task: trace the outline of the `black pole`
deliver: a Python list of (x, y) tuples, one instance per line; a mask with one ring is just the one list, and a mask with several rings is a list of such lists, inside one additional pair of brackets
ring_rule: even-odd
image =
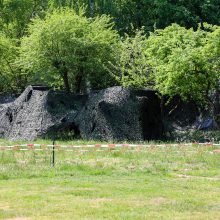
[(53, 144), (52, 153), (52, 165), (54, 168), (55, 164), (55, 140), (53, 140)]

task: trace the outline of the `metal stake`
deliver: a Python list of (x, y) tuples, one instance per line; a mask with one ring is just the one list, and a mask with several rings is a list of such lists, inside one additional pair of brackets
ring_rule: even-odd
[(55, 140), (53, 140), (53, 144), (52, 153), (52, 165), (54, 168), (55, 164)]

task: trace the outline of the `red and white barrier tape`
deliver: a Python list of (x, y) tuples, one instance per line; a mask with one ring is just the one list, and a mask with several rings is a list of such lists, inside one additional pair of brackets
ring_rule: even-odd
[(199, 145), (208, 146), (220, 146), (220, 143), (184, 143), (182, 144), (103, 144), (83, 145), (55, 145), (35, 144), (24, 144), (9, 146), (0, 146), (0, 150), (15, 150), (26, 151), (31, 150), (40, 151), (52, 149), (53, 147), (57, 150), (62, 149), (68, 151), (73, 151), (76, 149), (112, 149), (119, 148), (123, 149), (129, 148), (140, 149), (156, 147), (179, 147)]

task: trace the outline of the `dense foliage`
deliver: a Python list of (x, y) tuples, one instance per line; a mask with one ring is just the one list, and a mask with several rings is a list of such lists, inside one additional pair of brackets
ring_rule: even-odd
[(106, 66), (110, 74), (114, 76), (114, 77), (122, 86), (127, 87), (147, 87), (151, 86), (150, 81), (151, 66), (149, 64), (149, 60), (147, 54), (145, 53), (146, 37), (142, 31), (138, 31), (134, 37), (127, 36), (120, 41), (118, 45), (118, 49), (114, 51), (115, 63), (108, 62), (110, 64)]
[(127, 87), (151, 87), (158, 90), (162, 95), (173, 96), (177, 94), (184, 99), (193, 99), (200, 102), (207, 101), (214, 90), (218, 89), (220, 58), (220, 0), (117, 0), (113, 1), (105, 0), (0, 0), (0, 92), (15, 92), (20, 91), (29, 84), (45, 84), (60, 89), (64, 89), (79, 92), (86, 92), (88, 88), (97, 89), (115, 85), (121, 85)]
[(47, 14), (44, 20), (38, 18), (33, 21), (29, 27), (28, 31), (29, 35), (21, 40), (20, 57), (18, 62), (24, 73), (29, 73), (29, 78), (32, 83), (36, 82), (46, 83), (51, 85), (64, 87), (68, 92), (69, 90), (80, 92), (85, 88), (86, 83), (90, 82), (92, 88), (99, 87), (97, 79), (102, 76), (102, 86), (107, 86), (108, 82), (103, 64), (112, 59), (112, 53), (114, 46), (118, 40), (117, 32), (112, 29), (112, 24), (109, 17), (105, 16), (99, 16), (93, 19), (89, 19), (84, 16), (83, 12), (76, 14), (73, 10), (67, 9), (69, 10), (59, 10), (55, 11), (51, 14)]
[(43, 17), (46, 11), (51, 11), (57, 8), (68, 7), (78, 11), (83, 4), (86, 9), (86, 16), (94, 16), (103, 14), (107, 14), (112, 16), (120, 33), (131, 32), (134, 26), (135, 29), (145, 26), (145, 30), (153, 30), (154, 27), (159, 28), (164, 28), (173, 23), (177, 23), (184, 26), (189, 27), (197, 28), (199, 23), (207, 22), (212, 24), (219, 25), (220, 21), (220, 4), (219, 0), (139, 0), (62, 0), (0, 0), (0, 13), (4, 28), (10, 34), (14, 36), (21, 36), (25, 34), (25, 28), (33, 17), (38, 16)]
[(202, 30), (200, 27), (196, 32), (191, 29), (187, 29), (174, 24), (162, 30), (158, 30), (151, 34), (146, 42), (146, 53), (151, 57), (150, 61), (153, 71), (153, 76), (155, 84), (155, 88), (160, 91), (160, 94), (172, 96), (179, 94), (184, 99), (188, 99), (190, 98), (200, 102), (207, 101), (209, 100), (210, 93), (218, 87), (219, 71), (219, 66), (220, 66), (218, 49), (219, 45), (215, 44), (219, 41), (219, 35), (218, 35), (220, 28), (216, 27), (206, 26), (209, 31)]
[(18, 85), (16, 84), (18, 79), (16, 78), (17, 76), (14, 66), (14, 62), (16, 55), (17, 49), (15, 45), (15, 42), (11, 39), (6, 37), (5, 34), (1, 33), (0, 34), (0, 79), (0, 91), (5, 92), (8, 90), (14, 91)]

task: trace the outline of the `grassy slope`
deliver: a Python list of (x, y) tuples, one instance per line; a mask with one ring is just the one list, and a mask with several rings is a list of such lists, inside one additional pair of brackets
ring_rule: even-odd
[(0, 219), (20, 217), (31, 219), (124, 219), (203, 219), (219, 219), (220, 213), (220, 154), (212, 147), (195, 147), (185, 147), (153, 148), (146, 150), (136, 150), (131, 152), (126, 150), (98, 152), (93, 151), (87, 152), (59, 152), (56, 156), (57, 165), (53, 168), (50, 164), (50, 152), (0, 152)]

